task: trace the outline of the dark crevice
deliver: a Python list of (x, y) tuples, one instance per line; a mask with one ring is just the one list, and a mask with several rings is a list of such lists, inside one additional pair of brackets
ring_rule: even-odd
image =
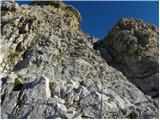
[(134, 111), (133, 111), (126, 116), (126, 117), (130, 119), (137, 119), (138, 117), (138, 113), (137, 113)]
[(85, 119), (94, 119), (94, 117), (90, 117), (88, 116), (82, 115), (82, 118)]
[(1, 95), (1, 105), (2, 105), (5, 98), (5, 94)]
[(16, 85), (13, 89), (13, 91), (20, 91), (22, 89), (23, 85), (24, 84), (20, 84)]
[(16, 91), (21, 91), (23, 86), (23, 83), (22, 83), (20, 78), (16, 77), (18, 78), (15, 78), (14, 85), (13, 84), (13, 89), (11, 90)]
[(18, 113), (19, 113), (22, 106), (23, 105), (24, 105), (27, 99), (25, 95), (25, 90), (21, 90), (18, 95), (16, 102), (16, 104), (12, 111), (10, 117), (9, 115), (9, 119), (14, 119), (18, 117)]
[(56, 83), (54, 82), (49, 82), (49, 88), (51, 93), (51, 97), (54, 97), (55, 95), (55, 91)]
[(6, 84), (7, 82), (8, 77), (4, 77), (2, 78), (1, 79), (2, 84), (1, 82), (1, 84), (2, 86)]

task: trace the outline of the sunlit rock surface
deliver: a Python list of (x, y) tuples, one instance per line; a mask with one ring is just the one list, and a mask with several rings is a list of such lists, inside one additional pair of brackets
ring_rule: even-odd
[[(65, 119), (90, 118), (149, 118), (158, 118), (158, 83), (158, 44), (155, 42), (158, 35), (158, 31), (154, 26), (144, 24), (142, 21), (134, 19), (123, 19), (118, 22), (103, 41), (103, 44), (96, 39), (84, 33), (80, 28), (80, 23), (82, 19), (78, 11), (71, 6), (67, 6), (61, 2), (34, 2), (29, 5), (19, 5), (13, 2), (1, 2), (1, 9), (2, 13), (1, 18), (1, 59), (0, 63), (1, 95), (1, 118), (29, 118), (33, 119), (48, 118), (52, 119), (61, 118)], [(120, 68), (128, 69), (130, 70), (124, 70)], [(139, 64), (135, 62), (139, 60)]]

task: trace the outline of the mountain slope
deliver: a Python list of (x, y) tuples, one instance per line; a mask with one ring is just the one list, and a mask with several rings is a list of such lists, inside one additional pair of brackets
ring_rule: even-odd
[(99, 50), (103, 58), (111, 65), (115, 67), (125, 74), (129, 80), (137, 85), (144, 93), (149, 95), (153, 97), (157, 97), (159, 94), (159, 70), (158, 68), (159, 64), (159, 60), (158, 58), (159, 54), (158, 37), (159, 32), (157, 27), (154, 26), (149, 24), (146, 24), (141, 20), (136, 19), (132, 18), (124, 18), (119, 21), (112, 29), (106, 37), (101, 41), (94, 43), (94, 47)]
[[(1, 90), (1, 103), (2, 107), (1, 116), (3, 118), (63, 118), (141, 118), (158, 118), (157, 97), (156, 99), (144, 93), (135, 85), (121, 72), (107, 63), (103, 57), (100, 49), (99, 51), (94, 48), (103, 48), (99, 42), (94, 44), (96, 39), (85, 34), (79, 27), (82, 19), (78, 11), (71, 6), (67, 6), (61, 2), (55, 2), (34, 2), (30, 5), (19, 5), (13, 2), (5, 2), (1, 3), (2, 16), (1, 17), (1, 32), (2, 36), (1, 47), (1, 54), (2, 58), (0, 63), (1, 67), (1, 81), (2, 85)], [(111, 56), (111, 54), (107, 54), (107, 56)]]

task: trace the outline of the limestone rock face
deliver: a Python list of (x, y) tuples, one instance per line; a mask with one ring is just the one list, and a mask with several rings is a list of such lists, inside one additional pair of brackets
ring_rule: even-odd
[[(137, 85), (144, 93), (154, 97), (158, 96), (159, 92), (159, 67), (158, 69), (159, 63), (159, 58), (158, 60), (159, 54), (159, 48), (157, 40), (158, 40), (158, 28), (152, 25), (146, 24), (141, 20), (136, 19), (132, 18), (124, 18), (119, 21), (112, 29), (106, 37), (102, 41), (95, 43), (95, 45), (100, 51), (102, 55), (110, 65), (112, 65), (118, 69), (126, 75), (129, 80)], [(103, 51), (107, 51), (106, 53)]]
[[(65, 119), (92, 118), (158, 118), (158, 97), (154, 98), (145, 94), (133, 83), (129, 80), (126, 74), (109, 65), (111, 61), (107, 63), (100, 53), (102, 52), (94, 49), (93, 43), (98, 40), (85, 34), (80, 28), (81, 17), (78, 11), (71, 6), (67, 6), (61, 2), (34, 2), (29, 5), (19, 5), (13, 2), (2, 2), (1, 5), (2, 14), (1, 19), (2, 22), (1, 27), (1, 36), (2, 34), (1, 47), (0, 75), (1, 83), (1, 118), (28, 118), (32, 119), (36, 118), (38, 119), (43, 118), (56, 119), (61, 118)], [(148, 29), (154, 31), (151, 37), (146, 36), (145, 40), (153, 39), (158, 34), (151, 25)], [(151, 59), (155, 65), (152, 70), (156, 69), (157, 62), (156, 62), (158, 54), (154, 53), (156, 58)], [(156, 79), (158, 73), (156, 70), (154, 77), (149, 75), (150, 79)], [(141, 33), (136, 33), (141, 37), (145, 36), (143, 29)], [(98, 45), (98, 48), (107, 49), (109, 47)], [(146, 52), (144, 51), (143, 55), (147, 56), (147, 54), (152, 55), (150, 51)], [(157, 47), (155, 42), (152, 42), (156, 45), (151, 47), (153, 51)], [(106, 52), (107, 58), (112, 59), (111, 55)], [(111, 46), (113, 44), (111, 40), (108, 40)], [(119, 47), (121, 53), (123, 53), (122, 47)], [(141, 75), (141, 73), (136, 74), (136, 70), (135, 71), (134, 75)], [(135, 69), (142, 71), (140, 69), (136, 68)]]

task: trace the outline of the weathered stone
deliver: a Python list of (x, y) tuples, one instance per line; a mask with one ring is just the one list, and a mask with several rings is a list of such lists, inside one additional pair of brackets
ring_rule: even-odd
[[(119, 21), (112, 29), (106, 37), (101, 41), (96, 42), (94, 47), (100, 51), (103, 58), (111, 65), (115, 67), (124, 73), (130, 81), (136, 84), (145, 94), (149, 94), (152, 96), (155, 97), (155, 94), (150, 94), (151, 93), (155, 92), (158, 94), (159, 89), (159, 85), (157, 84), (159, 80), (158, 76), (159, 72), (158, 65), (159, 67), (159, 62), (158, 58), (159, 54), (158, 49), (159, 48), (157, 40), (158, 38), (158, 31), (156, 27), (155, 26), (153, 30), (149, 25), (144, 23), (142, 20), (138, 20), (133, 18), (124, 18)], [(108, 52), (104, 52), (104, 50), (106, 51)], [(112, 56), (111, 58), (109, 57)]]
[[(158, 30), (152, 25), (145, 24), (140, 20), (127, 18), (120, 20), (105, 39), (101, 41), (84, 33), (79, 27), (80, 27), (81, 18), (79, 12), (74, 8), (58, 1), (51, 1), (45, 2), (39, 1), (35, 1), (31, 4), (27, 5), (21, 5), (11, 2), (1, 2), (2, 10), (3, 11), (9, 10), (9, 13), (3, 13), (1, 17), (2, 25), (1, 27), (2, 31), (1, 53), (2, 57), (0, 61), (0, 69), (1, 73), (0, 77), (2, 85), (1, 88), (1, 114), (2, 118), (27, 119), (70, 119), (95, 118), (99, 119), (118, 118), (158, 118), (158, 88), (158, 57), (157, 50), (158, 46), (155, 39), (158, 35)], [(14, 82), (18, 80), (20, 82)]]

